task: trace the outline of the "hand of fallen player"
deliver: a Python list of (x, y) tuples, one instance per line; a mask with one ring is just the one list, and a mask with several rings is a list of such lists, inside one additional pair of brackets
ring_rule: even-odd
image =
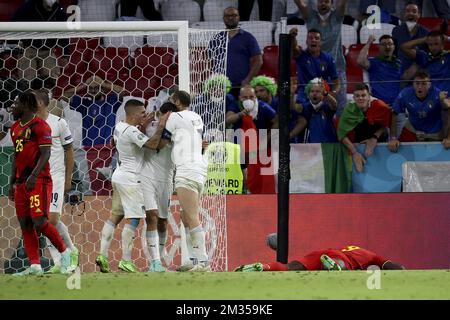
[(26, 183), (26, 190), (27, 192), (31, 192), (35, 187), (37, 179), (38, 178), (34, 175), (30, 175), (27, 180)]

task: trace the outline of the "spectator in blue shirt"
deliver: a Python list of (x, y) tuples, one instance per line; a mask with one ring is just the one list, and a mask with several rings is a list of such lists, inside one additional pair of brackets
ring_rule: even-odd
[[(439, 31), (431, 31), (426, 37), (414, 40), (404, 43), (401, 47), (405, 54), (415, 61), (418, 66), (427, 70), (431, 78), (432, 84), (441, 90), (450, 91), (450, 52), (444, 50), (444, 45), (447, 38)], [(426, 43), (428, 50), (427, 52), (416, 48), (416, 46)]]
[(347, 102), (347, 96), (346, 63), (342, 46), (342, 38), (341, 29), (344, 19), (348, 0), (317, 0), (315, 8), (310, 0), (307, 6), (305, 0), (294, 0), (294, 1), (306, 22), (307, 28), (321, 31), (321, 50), (330, 54), (334, 59), (339, 80), (340, 86), (332, 89), (337, 93), (332, 93), (338, 101), (337, 115), (341, 114), (343, 109)]
[(295, 37), (298, 30), (294, 27), (290, 32), (293, 38), (293, 56), (295, 57), (297, 66), (298, 87), (297, 94), (297, 102), (302, 103), (306, 102), (308, 99), (304, 91), (307, 84), (314, 78), (321, 78), (332, 84), (332, 89), (331, 93), (334, 97), (340, 89), (340, 82), (336, 70), (335, 62), (332, 56), (325, 52), (321, 51), (322, 39), (321, 32), (315, 29), (308, 30), (306, 43), (307, 47), (305, 51), (297, 44)]
[[(83, 117), (83, 139), (82, 143), (86, 154), (91, 184), (91, 189), (94, 195), (110, 195), (112, 189), (110, 181), (105, 180), (103, 176), (98, 175), (97, 168), (109, 167), (112, 159), (113, 149), (109, 143), (112, 136), (116, 121), (116, 113), (120, 105), (123, 92), (123, 88), (97, 76), (91, 76), (85, 83), (81, 83), (75, 88), (69, 89), (64, 92), (64, 97), (70, 100), (71, 109), (80, 112)], [(87, 89), (87, 95), (82, 97), (77, 94)]]
[(368, 58), (368, 54), (370, 46), (376, 39), (374, 35), (370, 35), (367, 43), (361, 50), (357, 59), (357, 63), (365, 70), (368, 71), (372, 95), (377, 98), (382, 100), (387, 104), (392, 106), (400, 91), (400, 82), (403, 71), (400, 60), (394, 56), (395, 47), (393, 38), (389, 35), (384, 35), (380, 37), (379, 44), (379, 56)]
[[(412, 3), (408, 3), (405, 8), (404, 17), (404, 22), (399, 26), (394, 27), (392, 32), (392, 36), (394, 40), (396, 49), (395, 53), (402, 62), (403, 70), (410, 68), (414, 61), (407, 56), (403, 51), (404, 50), (399, 50), (400, 46), (406, 42), (424, 37), (426, 37), (429, 32), (429, 30), (422, 26), (417, 23), (420, 17), (420, 11), (418, 5)], [(414, 75), (415, 71), (411, 74)]]
[(302, 104), (303, 111), (300, 116), (304, 118), (304, 125), (307, 129), (306, 136), (306, 143), (333, 143), (338, 142), (335, 128), (334, 127), (333, 120), (337, 106), (337, 102), (335, 98), (326, 91), (322, 81), (318, 79), (313, 79), (306, 87), (306, 94), (309, 100)]
[[(393, 106), (393, 113), (390, 136), (390, 140), (388, 146), (391, 151), (396, 152), (400, 146), (400, 142), (429, 141), (438, 141), (442, 140), (444, 132), (443, 133), (442, 109), (450, 109), (450, 100), (446, 91), (441, 91), (431, 84), (430, 77), (426, 71), (418, 71), (414, 77), (413, 86), (403, 89)], [(397, 133), (397, 115), (408, 113), (408, 117), (399, 136)], [(442, 142), (446, 148), (450, 147), (450, 132)]]
[[(261, 50), (255, 37), (250, 33), (239, 28), (239, 24), (240, 18), (238, 9), (234, 7), (229, 7), (224, 10), (223, 20), (228, 32), (227, 69), (226, 70), (226, 74), (232, 85), (232, 90), (231, 92), (235, 98), (237, 98), (241, 87), (249, 84), (253, 77), (257, 75), (263, 63)], [(214, 61), (213, 70), (216, 72), (220, 72), (223, 67), (218, 61)], [(217, 47), (217, 43), (213, 39), (210, 44), (210, 48), (214, 48)], [(216, 54), (216, 56), (220, 56), (220, 54)]]
[[(254, 89), (256, 95), (259, 100), (264, 102), (268, 104), (273, 108), (276, 113), (278, 113), (279, 103), (278, 97), (276, 97), (277, 91), (277, 85), (274, 78), (270, 77), (262, 75), (263, 76), (258, 76), (253, 79), (250, 84)], [(304, 127), (297, 111), (290, 107), (290, 120), (289, 124), (290, 134), (290, 143), (297, 143), (301, 141), (301, 139), (299, 136)]]

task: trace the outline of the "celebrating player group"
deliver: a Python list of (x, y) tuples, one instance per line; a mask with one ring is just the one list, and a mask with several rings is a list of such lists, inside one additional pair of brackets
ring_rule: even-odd
[[(126, 119), (117, 123), (112, 140), (118, 155), (117, 166), (112, 176), (113, 194), (111, 216), (104, 224), (101, 234), (100, 252), (95, 261), (101, 272), (110, 272), (108, 252), (115, 228), (125, 218), (125, 224), (121, 235), (122, 257), (118, 268), (126, 272), (138, 272), (131, 258), (132, 247), (137, 227), (141, 219), (146, 219), (146, 238), (149, 261), (149, 272), (165, 272), (161, 259), (167, 237), (166, 229), (170, 198), (175, 188), (182, 209), (181, 218), (186, 229), (188, 250), (191, 262), (180, 267), (178, 271), (211, 271), (205, 244), (205, 233), (199, 219), (200, 197), (207, 174), (207, 164), (203, 156), (204, 143), (202, 139), (204, 125), (200, 115), (189, 110), (190, 96), (186, 91), (175, 91), (169, 99), (155, 112), (150, 113), (146, 111), (144, 103), (138, 100), (128, 100), (125, 105)], [(44, 274), (40, 262), (38, 233), (45, 235), (54, 264), (48, 272), (68, 274), (74, 271), (79, 263), (79, 253), (72, 241), (66, 225), (59, 219), (63, 205), (64, 193), (70, 190), (72, 172), (74, 164), (71, 133), (65, 120), (48, 113), (49, 95), (45, 90), (35, 90), (19, 94), (12, 107), (12, 113), (16, 121), (10, 131), (15, 150), (10, 181), (9, 199), (15, 203), (16, 212), (23, 234), (25, 250), (31, 265), (15, 276)]]

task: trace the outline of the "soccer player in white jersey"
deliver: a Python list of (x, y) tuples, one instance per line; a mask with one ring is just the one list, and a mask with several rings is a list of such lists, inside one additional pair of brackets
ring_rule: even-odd
[(178, 111), (171, 114), (166, 124), (166, 131), (171, 134), (171, 141), (173, 142), (172, 153), (172, 159), (175, 165), (176, 170), (175, 179), (175, 189), (182, 209), (181, 214), (181, 218), (185, 227), (190, 235), (190, 241), (187, 241), (189, 251), (192, 255), (191, 259), (192, 263), (180, 267), (178, 271), (209, 271), (210, 269), (205, 241), (205, 234), (199, 218), (200, 200), (207, 173), (207, 163), (202, 154), (203, 144), (202, 137), (204, 124), (201, 117), (196, 113), (189, 110), (190, 100), (190, 96), (187, 92), (179, 90), (174, 92), (169, 100), (176, 105)]
[[(146, 214), (146, 222), (147, 226), (146, 235), (147, 245), (149, 252), (149, 272), (164, 272), (165, 268), (162, 265), (161, 260), (164, 250), (167, 238), (167, 221), (169, 209), (170, 199), (173, 192), (173, 177), (174, 165), (171, 159), (172, 143), (168, 142), (165, 146), (158, 150), (145, 150), (144, 162), (142, 170), (142, 186), (144, 194), (144, 202)], [(164, 102), (156, 113), (157, 117), (170, 111), (177, 111), (176, 107), (173, 103)], [(158, 121), (153, 121), (146, 129), (147, 136), (152, 136), (157, 128)], [(163, 134), (162, 139), (166, 138), (171, 139)]]
[[(73, 272), (79, 264), (79, 252), (73, 243), (67, 227), (60, 219), (63, 208), (65, 193), (71, 190), (72, 175), (74, 164), (74, 155), (72, 145), (73, 139), (68, 124), (64, 119), (49, 113), (49, 93), (44, 89), (33, 91), (37, 99), (38, 105), (38, 110), (37, 115), (41, 118), (45, 120), (50, 127), (52, 132), (52, 138), (51, 155), (49, 160), (51, 173), (53, 184), (49, 222), (55, 226), (71, 253), (71, 264), (67, 271)], [(47, 238), (47, 245), (54, 264), (47, 273), (60, 273), (61, 263), (61, 256), (57, 249), (52, 245), (51, 241)]]
[(113, 192), (111, 219), (105, 222), (101, 235), (101, 243), (100, 254), (96, 259), (96, 263), (100, 268), (101, 272), (110, 272), (108, 258), (108, 250), (113, 236), (114, 230), (120, 221), (125, 217), (127, 223), (124, 227), (122, 233), (122, 258), (119, 263), (119, 269), (128, 272), (137, 272), (137, 268), (131, 260), (132, 248), (135, 232), (141, 218), (145, 218), (143, 193), (141, 185), (141, 180), (140, 173), (142, 169), (144, 158), (143, 147), (154, 150), (158, 147), (165, 124), (170, 113), (163, 115), (159, 118), (159, 124), (154, 134), (150, 139), (136, 127), (140, 125), (145, 121), (148, 116), (145, 110), (144, 105), (141, 101), (133, 100), (129, 100), (125, 106), (126, 118), (125, 122), (119, 122), (116, 126), (114, 132), (114, 140), (119, 157), (117, 166), (112, 176)]
[(8, 144), (7, 139), (8, 141), (8, 132), (10, 128), (14, 122), (13, 117), (5, 108), (0, 108), (0, 140), (2, 143), (0, 146), (13, 146), (12, 145), (10, 138), (9, 145)]

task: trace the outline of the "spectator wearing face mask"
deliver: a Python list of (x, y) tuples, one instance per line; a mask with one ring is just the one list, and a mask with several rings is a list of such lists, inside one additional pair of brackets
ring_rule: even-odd
[[(241, 88), (237, 106), (229, 106), (226, 111), (226, 124), (232, 126), (235, 131), (236, 143), (242, 143), (241, 148), (245, 154), (244, 173), (245, 184), (248, 191), (253, 194), (270, 193), (275, 192), (273, 171), (271, 174), (270, 168), (271, 164), (270, 160), (271, 153), (270, 146), (270, 129), (278, 128), (278, 118), (275, 110), (266, 103), (257, 99), (255, 91), (251, 86), (248, 85)], [(261, 156), (265, 156), (269, 159), (262, 159)]]
[(392, 32), (392, 37), (395, 41), (396, 52), (394, 54), (398, 56), (402, 64), (403, 70), (408, 69), (413, 64), (414, 60), (407, 56), (403, 50), (398, 50), (403, 43), (421, 38), (426, 37), (429, 31), (429, 30), (422, 26), (417, 23), (420, 17), (420, 10), (417, 4), (410, 3), (405, 6), (404, 19), (403, 23), (399, 26), (395, 27)]

